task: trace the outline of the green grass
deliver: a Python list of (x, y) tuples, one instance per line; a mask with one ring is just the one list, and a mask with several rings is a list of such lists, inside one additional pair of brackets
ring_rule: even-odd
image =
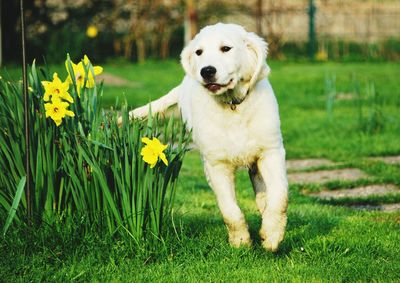
[[(253, 240), (253, 248), (235, 250), (229, 246), (226, 231), (213, 194), (206, 182), (198, 152), (193, 151), (186, 156), (177, 189), (175, 202), (174, 225), (160, 246), (133, 250), (130, 244), (115, 237), (110, 239), (94, 231), (83, 238), (78, 228), (72, 235), (49, 225), (38, 231), (31, 228), (17, 229), (13, 226), (5, 239), (0, 240), (0, 279), (6, 282), (47, 281), (152, 281), (175, 282), (222, 281), (232, 282), (305, 281), (400, 281), (400, 212), (390, 213), (353, 210), (334, 202), (320, 202), (299, 193), (304, 190), (321, 190), (323, 186), (291, 185), (287, 233), (278, 254), (267, 253), (262, 249), (258, 235), (260, 218), (256, 210), (254, 197), (246, 172), (238, 172), (237, 185), (238, 200), (248, 220)], [(270, 78), (280, 105), (282, 128), (288, 158), (311, 157), (326, 157), (361, 169), (372, 176), (371, 183), (393, 183), (400, 186), (400, 166), (363, 159), (368, 156), (400, 154), (400, 90), (399, 86), (400, 68), (398, 64), (384, 63), (332, 63), (322, 64), (271, 62), (272, 72)], [(105, 107), (113, 106), (116, 97), (126, 98), (132, 107), (141, 105), (164, 94), (180, 82), (183, 72), (176, 61), (150, 62), (143, 65), (111, 64), (103, 66), (106, 71), (132, 81), (133, 85), (116, 87), (105, 85)], [(336, 75), (336, 93), (354, 93), (356, 98), (351, 100), (334, 100), (331, 115), (327, 110), (326, 79)], [(358, 182), (348, 183), (329, 183), (329, 189), (355, 186)], [(392, 198), (370, 198), (362, 200), (368, 203), (392, 202)], [(373, 82), (379, 99), (366, 91), (367, 85)], [(8, 71), (14, 80), (18, 79), (19, 71), (11, 67)], [(0, 225), (4, 224), (3, 215), (0, 219)], [(56, 66), (52, 70), (60, 69), (64, 66)], [(7, 77), (2, 70), (1, 75)]]

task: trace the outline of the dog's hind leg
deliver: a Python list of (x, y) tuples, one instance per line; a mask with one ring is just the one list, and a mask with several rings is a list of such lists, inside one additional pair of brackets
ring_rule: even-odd
[(251, 243), (250, 235), (248, 231), (248, 227), (243, 214), (237, 204), (234, 186), (234, 168), (232, 168), (228, 165), (221, 163), (211, 165), (208, 161), (204, 161), (205, 174), (208, 182), (216, 196), (217, 202), (225, 222), (229, 235), (229, 241), (232, 246), (237, 247), (244, 245), (250, 245)]
[(288, 186), (285, 161), (285, 151), (283, 147), (280, 148), (272, 149), (264, 153), (262, 157), (258, 160), (257, 165), (260, 173), (265, 183), (267, 192), (266, 197), (265, 208), (262, 214), (262, 226), (260, 230), (260, 235), (263, 241), (264, 248), (271, 251), (276, 251), (280, 242), (283, 240), (287, 219), (286, 213), (288, 201)]
[(248, 171), (253, 188), (256, 198), (256, 203), (258, 210), (262, 215), (265, 209), (267, 193), (266, 190), (266, 186), (264, 181), (259, 171), (256, 163), (255, 163), (253, 164), (252, 164)]

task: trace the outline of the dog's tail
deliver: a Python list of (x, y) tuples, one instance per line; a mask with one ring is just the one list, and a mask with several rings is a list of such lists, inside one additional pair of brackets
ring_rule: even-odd
[[(131, 120), (135, 118), (144, 118), (148, 116), (151, 110), (152, 115), (158, 114), (158, 113), (162, 114), (165, 113), (168, 108), (178, 103), (179, 95), (179, 90), (180, 86), (177, 86), (165, 95), (160, 98), (141, 107), (139, 107), (129, 112), (129, 119)], [(119, 117), (118, 122), (119, 125), (123, 124), (122, 123), (122, 117)]]

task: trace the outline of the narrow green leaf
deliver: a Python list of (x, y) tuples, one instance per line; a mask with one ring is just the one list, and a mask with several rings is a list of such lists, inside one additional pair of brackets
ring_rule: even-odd
[(4, 237), (6, 233), (14, 218), (16, 214), (17, 209), (23, 193), (25, 186), (26, 180), (26, 176), (23, 176), (20, 181), (17, 187), (16, 193), (11, 207), (9, 211), (8, 216), (5, 223), (3, 230), (3, 235)]

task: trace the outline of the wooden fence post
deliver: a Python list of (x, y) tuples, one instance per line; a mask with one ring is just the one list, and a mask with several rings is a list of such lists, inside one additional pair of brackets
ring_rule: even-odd
[(308, 54), (310, 58), (310, 59), (314, 59), (316, 48), (316, 42), (315, 23), (315, 19), (316, 7), (313, 0), (309, 0), (309, 6), (308, 10), (309, 18), (309, 35), (308, 50)]

